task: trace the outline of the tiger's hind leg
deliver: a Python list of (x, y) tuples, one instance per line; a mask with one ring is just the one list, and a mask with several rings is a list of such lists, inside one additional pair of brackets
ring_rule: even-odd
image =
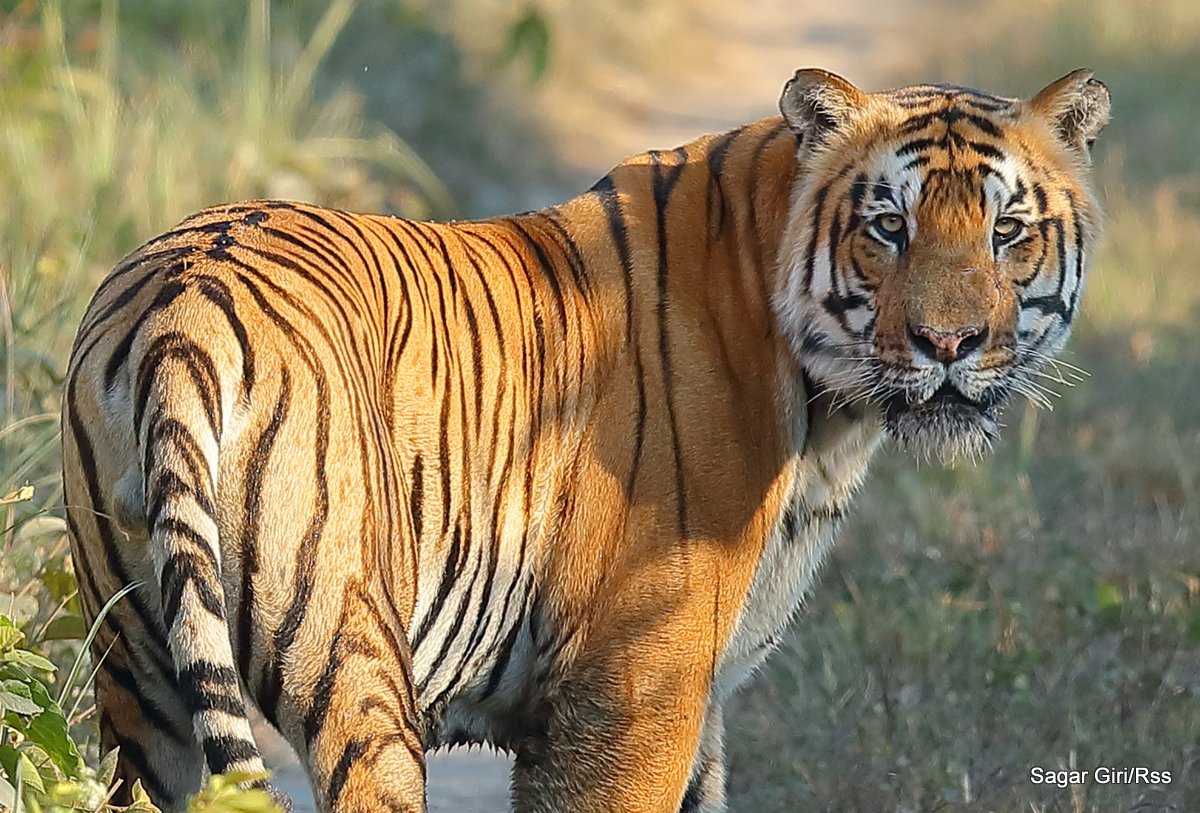
[(343, 812), (425, 813), (425, 765), (423, 731), (410, 679), (410, 656), (406, 642), (394, 633), (394, 625), (385, 620), (383, 605), (358, 584), (351, 584), (346, 591), (340, 620), (329, 647), (327, 664), (313, 691), (313, 703), (304, 721), (307, 760), (315, 798), (321, 810)]
[(131, 801), (130, 791), (137, 780), (164, 811), (184, 809), (188, 795), (200, 788), (203, 754), (194, 736), (193, 726), (177, 687), (169, 652), (162, 648), (155, 649), (153, 641), (143, 640), (136, 655), (131, 653), (125, 639), (110, 648), (107, 644), (93, 647), (93, 657), (97, 660), (103, 657), (95, 679), (95, 698), (100, 720), (101, 750), (103, 754), (115, 747), (120, 749), (116, 778), (121, 783), (112, 802), (121, 806)]

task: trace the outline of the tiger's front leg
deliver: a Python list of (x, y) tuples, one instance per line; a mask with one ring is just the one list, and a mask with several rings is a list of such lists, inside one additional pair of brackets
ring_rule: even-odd
[[(595, 602), (590, 617), (571, 638), (591, 633), (547, 687), (529, 737), (518, 746), (513, 773), (513, 806), (516, 813), (680, 813), (693, 778), (704, 727), (719, 635), (714, 639), (712, 621), (713, 596), (704, 589), (689, 589), (681, 579), (671, 589), (663, 576), (647, 573)], [(707, 803), (697, 810), (720, 810)]]
[(701, 683), (678, 669), (659, 674), (626, 675), (615, 682), (602, 672), (583, 673), (564, 683), (554, 699), (543, 738), (518, 749), (513, 771), (513, 809), (519, 813), (680, 813), (698, 740), (705, 701), (694, 696)]
[(723, 813), (726, 809), (726, 767), (724, 751), (724, 731), (723, 708), (719, 701), (712, 697), (705, 717), (701, 737), (692, 772), (680, 809), (680, 813)]
[(314, 688), (312, 705), (303, 722), (309, 772), (319, 809), (336, 813), (424, 813), (425, 809), (425, 763), (421, 717), (416, 713), (407, 642), (396, 636), (382, 614), (380, 601), (356, 584), (347, 589), (341, 619), (330, 644), (327, 663)]

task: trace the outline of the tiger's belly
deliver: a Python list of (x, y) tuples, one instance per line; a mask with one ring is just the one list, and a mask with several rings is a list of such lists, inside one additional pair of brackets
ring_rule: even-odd
[(453, 694), (440, 697), (422, 697), (420, 704), (425, 715), (427, 748), (471, 744), (486, 744), (510, 750), (534, 733), (527, 709), (535, 664), (533, 639), (528, 619), (521, 619), (512, 633), (512, 645), (496, 651), (470, 674), (464, 674), (462, 684)]

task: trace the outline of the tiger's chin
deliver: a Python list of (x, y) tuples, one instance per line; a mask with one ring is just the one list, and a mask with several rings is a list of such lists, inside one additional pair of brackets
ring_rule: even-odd
[(885, 426), (902, 448), (920, 457), (950, 461), (961, 458), (977, 459), (987, 453), (999, 435), (997, 415), (999, 401), (978, 402), (969, 399), (947, 382), (925, 401), (911, 404), (904, 392), (894, 394), (883, 402)]

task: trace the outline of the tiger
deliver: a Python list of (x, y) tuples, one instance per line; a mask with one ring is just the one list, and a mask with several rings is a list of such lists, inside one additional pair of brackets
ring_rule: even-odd
[(296, 750), (321, 811), (425, 811), (426, 751), (480, 742), (512, 753), (512, 810), (707, 813), (726, 809), (723, 706), (772, 651), (811, 585), (877, 450), (887, 442), (941, 460), (982, 455), (998, 436), (1000, 411), (1064, 348), (1102, 228), (1089, 151), (1111, 111), (1108, 89), (1081, 69), (1022, 99), (941, 83), (867, 93), (824, 69), (802, 69), (785, 84), (776, 117), (626, 160), (573, 200), (541, 210), (477, 221), (419, 222), (267, 199), (208, 208), (135, 250), (102, 282), (78, 330), (65, 380), (62, 447), (67, 515), (81, 602), (90, 620), (123, 588), (91, 646), (102, 749), (116, 748), (123, 793), (137, 780), (165, 811), (181, 810), (207, 772), (259, 776), (264, 766), (248, 720), (252, 705)]

